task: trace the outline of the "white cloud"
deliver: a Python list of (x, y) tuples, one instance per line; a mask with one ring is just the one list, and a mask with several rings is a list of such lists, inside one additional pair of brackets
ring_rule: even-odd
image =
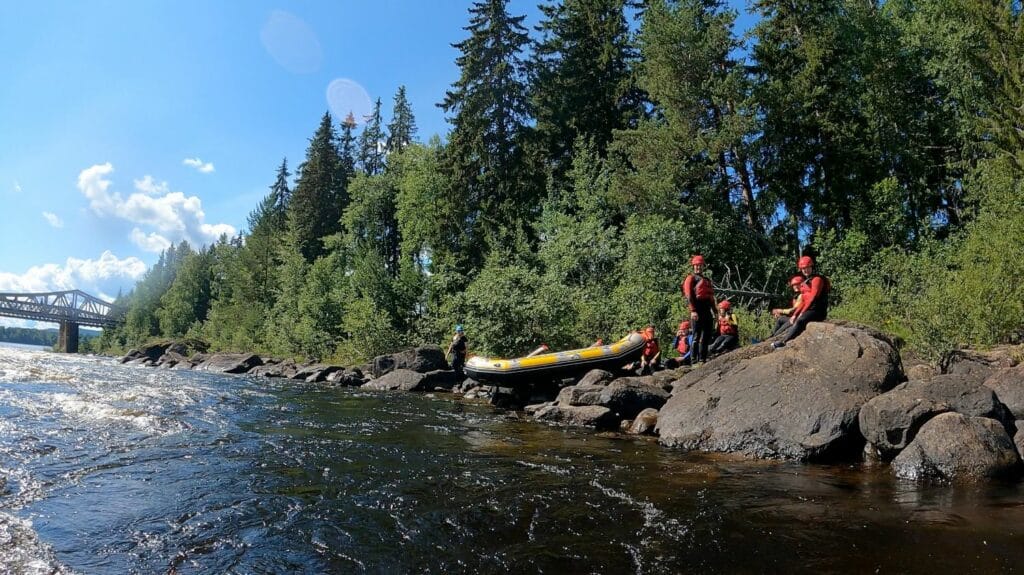
[(187, 158), (183, 160), (183, 165), (195, 168), (198, 171), (202, 173), (211, 173), (215, 171), (214, 165), (210, 162), (204, 163), (200, 158), (196, 157), (197, 158)]
[(211, 224), (206, 222), (200, 198), (193, 196), (186, 196), (181, 192), (171, 192), (167, 182), (157, 182), (149, 175), (134, 181), (136, 192), (125, 198), (118, 193), (110, 191), (111, 181), (106, 177), (113, 172), (113, 166), (109, 163), (91, 166), (81, 172), (78, 179), (78, 188), (90, 200), (90, 207), (98, 216), (119, 218), (138, 225), (132, 233), (132, 240), (148, 251), (161, 242), (176, 243), (183, 239), (196, 246), (214, 243), (222, 234), (235, 235), (235, 227), (225, 223)]
[(155, 181), (152, 176), (146, 175), (140, 180), (133, 180), (134, 185), (136, 190), (144, 194), (151, 196), (160, 196), (170, 193), (169, 186), (166, 181), (158, 182)]
[(108, 250), (103, 252), (98, 259), (88, 259), (68, 258), (64, 264), (46, 264), (32, 267), (22, 275), (0, 271), (0, 292), (43, 292), (79, 289), (95, 295), (117, 290), (109, 288), (133, 284), (146, 272), (146, 265), (139, 259), (135, 257), (120, 259)]
[(20, 194), (23, 190), (20, 184), (16, 179), (13, 184), (13, 191)]
[(53, 228), (63, 228), (64, 224), (60, 217), (51, 212), (45, 211), (41, 214)]
[(158, 253), (170, 247), (171, 243), (168, 239), (154, 232), (148, 235), (138, 228), (134, 228), (131, 233), (131, 241), (142, 249), (148, 252)]

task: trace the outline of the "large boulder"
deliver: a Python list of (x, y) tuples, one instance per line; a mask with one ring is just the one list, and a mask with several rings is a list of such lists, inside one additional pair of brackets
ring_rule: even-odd
[(600, 430), (610, 430), (615, 428), (619, 419), (610, 409), (596, 405), (578, 406), (556, 405), (547, 405), (534, 411), (534, 416), (537, 420), (564, 425), (590, 428)]
[(609, 382), (614, 379), (614, 375), (606, 370), (594, 369), (585, 374), (576, 385), (585, 386), (591, 386), (607, 384)]
[(1008, 427), (1012, 425), (1012, 421), (1006, 409), (991, 390), (978, 382), (974, 376), (961, 374), (938, 375), (926, 381), (910, 381), (868, 401), (861, 409), (859, 415), (860, 430), (868, 442), (875, 446), (884, 458), (892, 458), (910, 443), (922, 425), (936, 415), (951, 411), (966, 415), (996, 419)]
[(785, 347), (774, 351), (768, 343), (745, 347), (715, 359), (687, 373), (674, 384), (672, 396), (659, 413), (657, 431), (663, 444), (684, 449), (720, 452), (738, 452), (752, 457), (806, 460), (852, 457), (860, 454), (864, 439), (859, 433), (857, 417), (862, 405), (875, 396), (894, 387), (903, 377), (899, 354), (891, 340), (876, 330), (853, 324), (837, 323), (810, 323), (805, 332)]
[(343, 371), (344, 367), (333, 365), (328, 365), (320, 363), (315, 363), (298, 368), (290, 379), (301, 380), (310, 383), (315, 383), (327, 381), (332, 374)]
[(1014, 441), (1019, 455), (1024, 459), (1024, 420), (1018, 420), (1016, 423), (1016, 427), (1017, 431), (1014, 437)]
[(365, 389), (399, 391), (432, 391), (437, 387), (450, 388), (456, 383), (454, 373), (449, 370), (436, 370), (426, 373), (421, 373), (407, 369), (399, 369), (390, 372), (381, 377), (373, 379), (361, 386)]
[(195, 366), (194, 370), (221, 373), (236, 374), (247, 373), (252, 369), (262, 364), (262, 359), (258, 356), (254, 354), (220, 353), (215, 353), (205, 357), (203, 361)]
[(621, 419), (631, 419), (646, 408), (660, 409), (668, 399), (669, 394), (661, 388), (650, 384), (639, 378), (619, 378), (606, 385), (579, 385), (565, 388), (561, 390), (556, 400), (557, 405), (570, 406), (590, 406), (597, 405), (607, 407)]
[(1008, 409), (1016, 419), (1024, 419), (1024, 364), (1011, 368), (998, 370), (984, 382), (985, 386), (993, 390), (998, 398)]
[[(629, 426), (625, 428), (626, 433), (637, 435), (649, 435), (654, 434), (658, 419), (658, 409), (648, 408), (640, 412), (635, 419), (629, 422)], [(623, 421), (624, 425), (627, 421)]]
[(247, 373), (251, 375), (262, 376), (270, 378), (292, 378), (299, 368), (294, 362), (289, 360), (270, 363), (265, 363), (255, 367)]
[(394, 354), (375, 357), (370, 367), (369, 371), (375, 379), (395, 370), (408, 370), (420, 373), (449, 369), (449, 366), (443, 352), (440, 347), (432, 345), (427, 345), (405, 350)]
[(957, 413), (944, 413), (933, 418), (922, 427), (913, 441), (892, 461), (892, 469), (898, 477), (915, 480), (930, 480), (964, 482), (1009, 475), (1017, 471), (1020, 465), (1020, 457), (1014, 444), (1002, 424), (992, 419), (980, 417), (972, 417)]

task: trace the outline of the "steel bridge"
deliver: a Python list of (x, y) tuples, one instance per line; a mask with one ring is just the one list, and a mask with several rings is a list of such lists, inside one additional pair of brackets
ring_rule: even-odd
[(79, 290), (38, 293), (0, 293), (0, 316), (56, 323), (60, 325), (58, 348), (62, 351), (74, 353), (78, 350), (79, 325), (83, 325), (92, 327), (109, 328), (116, 326), (123, 318), (123, 311), (109, 303)]

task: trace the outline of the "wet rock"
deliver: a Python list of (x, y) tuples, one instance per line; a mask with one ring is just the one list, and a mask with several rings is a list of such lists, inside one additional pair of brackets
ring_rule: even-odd
[(402, 369), (422, 373), (450, 369), (443, 352), (439, 346), (427, 345), (392, 354), (375, 357), (368, 371), (374, 378), (378, 378), (392, 371)]
[(452, 389), (457, 383), (455, 372), (447, 369), (442, 369), (428, 372), (424, 374), (423, 386), (428, 389), (442, 388), (446, 390)]
[(236, 374), (247, 373), (255, 367), (262, 364), (262, 359), (258, 356), (254, 354), (216, 353), (205, 358), (202, 362), (195, 366), (194, 370), (221, 373)]
[(193, 366), (185, 356), (179, 352), (169, 348), (157, 361), (158, 365), (165, 368), (170, 369), (179, 365), (183, 365), (187, 369), (191, 369)]
[(362, 385), (363, 389), (394, 391), (411, 391), (426, 390), (430, 388), (422, 387), (423, 382), (426, 377), (425, 374), (419, 373), (411, 370), (399, 369), (387, 373), (379, 378), (372, 379), (368, 382)]
[(327, 376), (326, 381), (329, 383), (340, 386), (353, 386), (357, 387), (363, 385), (365, 381), (362, 376), (362, 374), (355, 370), (342, 370), (340, 371), (335, 371)]
[(892, 458), (910, 443), (922, 425), (938, 414), (951, 411), (970, 416), (994, 418), (1007, 426), (1013, 423), (1003, 404), (999, 402), (992, 390), (977, 382), (973, 375), (950, 374), (937, 376), (929, 380), (907, 382), (867, 402), (859, 412), (859, 427), (865, 438), (878, 449), (882, 458)]
[(658, 421), (658, 409), (648, 408), (640, 412), (631, 423), (626, 432), (635, 435), (653, 435)]
[(562, 389), (556, 400), (557, 404), (563, 406), (590, 406), (597, 405), (607, 407), (621, 418), (631, 419), (646, 408), (658, 409), (668, 400), (669, 394), (661, 388), (642, 381), (643, 378), (619, 378), (606, 385), (574, 386)]
[(606, 384), (614, 378), (613, 374), (607, 371), (599, 369), (593, 369), (583, 376), (576, 385), (587, 386), (593, 386)]
[(489, 400), (490, 404), (502, 409), (518, 410), (523, 408), (528, 401), (529, 397), (528, 390), (521, 388), (497, 387), (493, 391)]
[(546, 407), (554, 405), (554, 401), (541, 403), (529, 405), (525, 406), (523, 410), (527, 416), (535, 416), (537, 412)]
[(268, 377), (269, 378), (292, 378), (299, 369), (294, 362), (289, 360), (276, 363), (259, 365), (247, 372), (251, 375)]
[(173, 342), (167, 341), (148, 345), (138, 350), (134, 349), (130, 350), (125, 356), (121, 358), (120, 363), (136, 362), (136, 364), (144, 364), (136, 360), (147, 359), (154, 363), (158, 361), (160, 357), (164, 355)]
[(537, 420), (557, 424), (591, 428), (597, 430), (612, 430), (616, 428), (619, 418), (608, 408), (596, 405), (579, 406), (557, 405), (549, 405), (538, 410), (533, 414)]
[(967, 482), (1009, 475), (1018, 471), (1020, 459), (1015, 446), (1003, 426), (997, 421), (987, 418), (966, 416), (958, 413), (944, 413), (933, 418), (922, 427), (914, 440), (892, 461), (892, 469), (897, 476), (905, 479)]
[(660, 411), (657, 428), (662, 444), (685, 449), (719, 452), (736, 452), (755, 457), (805, 460), (859, 457), (864, 441), (858, 429), (857, 415), (862, 405), (875, 396), (894, 387), (903, 377), (899, 354), (890, 339), (876, 330), (843, 322), (810, 324), (804, 334), (774, 352), (768, 343), (744, 347), (717, 358), (691, 371), (675, 382), (672, 396)]
[(297, 369), (295, 373), (291, 376), (291, 379), (301, 380), (310, 383), (317, 383), (327, 381), (328, 377), (337, 372), (343, 371), (343, 367), (334, 365), (328, 365), (320, 363), (315, 363)]
[(993, 390), (998, 398), (1008, 409), (1016, 419), (1024, 419), (1024, 364), (1011, 368), (998, 370), (984, 382), (985, 386)]

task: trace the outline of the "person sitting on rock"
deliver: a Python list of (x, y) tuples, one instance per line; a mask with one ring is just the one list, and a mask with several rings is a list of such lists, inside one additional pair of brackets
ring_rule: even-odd
[(643, 350), (640, 360), (639, 375), (644, 375), (652, 373), (658, 366), (660, 359), (660, 348), (656, 337), (654, 325), (648, 325), (642, 332), (645, 340), (645, 344)]
[(776, 349), (782, 347), (803, 332), (809, 322), (826, 320), (829, 306), (830, 280), (814, 271), (814, 262), (810, 256), (802, 256), (798, 262), (798, 267), (804, 279), (806, 286), (806, 291), (801, 294), (801, 303), (793, 312), (789, 319), (790, 326), (784, 333), (782, 340), (773, 343), (772, 347)]
[(803, 293), (807, 288), (805, 282), (805, 278), (801, 275), (796, 275), (791, 278), (790, 283), (792, 290), (795, 295), (789, 308), (776, 308), (771, 310), (771, 315), (777, 319), (771, 335), (774, 336), (781, 333), (790, 326), (789, 320), (794, 311), (800, 306)]
[(739, 347), (738, 326), (735, 315), (730, 311), (731, 303), (727, 300), (723, 300), (719, 305), (719, 313), (718, 317), (719, 335), (709, 348), (709, 353), (715, 355), (735, 349)]
[(464, 368), (468, 347), (468, 339), (465, 334), (463, 326), (460, 324), (455, 326), (455, 333), (446, 353), (452, 357), (451, 366), (455, 373), (457, 383), (460, 384), (465, 380)]
[(708, 348), (714, 335), (715, 303), (714, 289), (711, 280), (702, 275), (706, 264), (702, 255), (696, 255), (691, 258), (691, 263), (693, 272), (685, 277), (680, 287), (690, 312), (691, 327), (693, 335), (693, 362), (698, 363), (706, 360), (708, 356)]
[(692, 336), (690, 333), (690, 321), (681, 321), (672, 342), (672, 347), (676, 349), (679, 354), (677, 361), (679, 365), (684, 365), (689, 364), (691, 357), (691, 346)]

